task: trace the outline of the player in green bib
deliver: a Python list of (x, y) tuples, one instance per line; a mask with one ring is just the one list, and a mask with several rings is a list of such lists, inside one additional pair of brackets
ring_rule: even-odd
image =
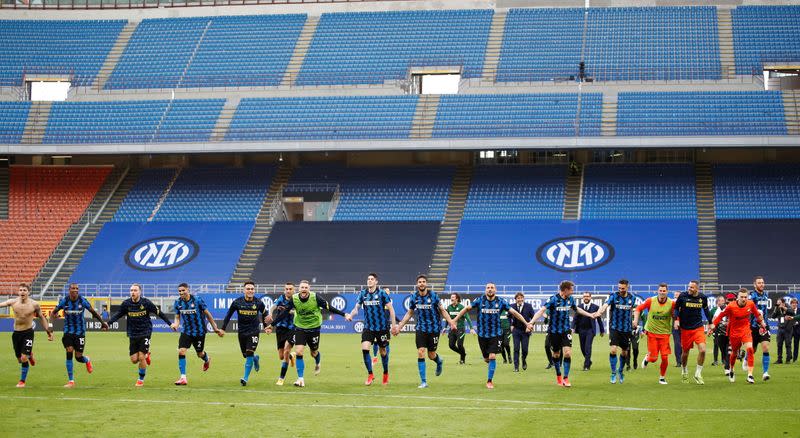
[(669, 342), (672, 331), (673, 319), (674, 301), (668, 297), (668, 286), (664, 283), (660, 283), (656, 299), (648, 298), (634, 310), (633, 327), (637, 326), (641, 313), (646, 310), (648, 314), (644, 329), (647, 335), (648, 351), (642, 363), (642, 368), (646, 368), (647, 364), (656, 361), (658, 356), (661, 356), (659, 384), (667, 384), (665, 376), (668, 366), (668, 361), (671, 351)]
[[(351, 317), (340, 310), (332, 307), (326, 300), (310, 291), (310, 286), (308, 280), (304, 280), (299, 283), (299, 293), (294, 295), (286, 307), (282, 306), (277, 308), (274, 317), (274, 323), (290, 316), (290, 311), (294, 310), (294, 321), (295, 328), (292, 341), (295, 345), (296, 365), (298, 379), (293, 386), (304, 387), (304, 371), (305, 367), (303, 354), (307, 344), (315, 361), (315, 375), (319, 375), (321, 356), (319, 351), (320, 331), (323, 320), (322, 309), (341, 316), (350, 321)], [(270, 323), (271, 318), (266, 322)]]

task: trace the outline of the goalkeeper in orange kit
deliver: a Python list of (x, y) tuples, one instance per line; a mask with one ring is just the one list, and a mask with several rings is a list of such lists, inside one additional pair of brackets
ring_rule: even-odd
[(712, 323), (710, 330), (712, 330), (724, 317), (728, 316), (728, 335), (730, 339), (730, 368), (729, 381), (734, 382), (733, 366), (735, 362), (740, 348), (744, 348), (746, 352), (748, 371), (747, 382), (751, 384), (755, 382), (753, 375), (754, 363), (752, 336), (750, 328), (750, 317), (754, 315), (762, 331), (767, 330), (764, 318), (753, 301), (749, 299), (749, 293), (747, 289), (741, 288), (738, 293), (736, 302), (727, 306), (724, 310), (715, 317)]

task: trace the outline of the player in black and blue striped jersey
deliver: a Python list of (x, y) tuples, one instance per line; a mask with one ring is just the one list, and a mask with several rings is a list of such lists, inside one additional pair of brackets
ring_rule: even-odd
[(172, 325), (173, 330), (177, 330), (180, 325), (181, 332), (178, 345), (178, 361), (180, 377), (174, 384), (178, 386), (187, 386), (186, 367), (186, 351), (193, 346), (198, 357), (203, 360), (203, 371), (207, 371), (210, 366), (210, 356), (204, 351), (206, 331), (205, 319), (211, 326), (213, 331), (221, 337), (222, 333), (218, 328), (212, 315), (201, 297), (190, 294), (188, 283), (182, 283), (178, 286), (179, 298), (174, 302), (175, 314), (175, 321)]
[[(293, 335), (295, 328), (292, 317), (287, 317), (280, 320), (274, 324), (275, 328), (278, 356), (281, 363), (281, 368), (279, 378), (275, 384), (282, 387), (289, 365), (294, 366), (295, 359), (295, 355), (292, 350), (294, 345), (293, 340)], [(275, 316), (275, 311), (279, 308), (283, 310), (287, 308), (292, 300), (295, 290), (295, 285), (291, 282), (286, 282), (284, 289), (284, 293), (277, 298), (269, 311), (270, 315)]]
[(496, 367), (496, 354), (500, 351), (503, 340), (503, 330), (501, 322), (501, 313), (506, 312), (517, 319), (525, 325), (528, 332), (532, 331), (533, 326), (519, 313), (508, 304), (507, 300), (496, 297), (496, 285), (490, 282), (486, 284), (484, 296), (479, 297), (463, 308), (453, 320), (454, 324), (471, 309), (476, 309), (478, 314), (477, 321), (477, 331), (479, 344), (484, 360), (488, 365), (488, 377), (486, 385), (488, 389), (494, 389), (493, 378)]
[(368, 375), (365, 385), (370, 386), (374, 380), (370, 349), (372, 345), (378, 345), (383, 367), (383, 377), (382, 384), (387, 386), (389, 376), (388, 372), (389, 364), (388, 348), (390, 340), (390, 331), (394, 325), (395, 316), (391, 299), (386, 291), (378, 287), (378, 277), (376, 273), (369, 273), (367, 277), (367, 287), (359, 292), (354, 308), (350, 313), (351, 318), (357, 316), (360, 307), (364, 309), (364, 325), (361, 338), (362, 356)]
[[(571, 317), (570, 310), (577, 312), (587, 317), (596, 318), (595, 314), (590, 313), (577, 306), (572, 295), (575, 286), (573, 282), (564, 280), (560, 284), (558, 293), (552, 296), (548, 300), (536, 313), (529, 323), (534, 323), (548, 312), (549, 316), (548, 337), (553, 358), (553, 362), (557, 377), (557, 384), (566, 387), (571, 387), (568, 377), (571, 365), (571, 347), (572, 343), (571, 328)], [(561, 357), (563, 353), (564, 374), (562, 379), (561, 364)]]
[[(632, 322), (636, 299), (629, 291), (629, 281), (621, 278), (618, 283), (618, 291), (610, 295), (604, 304), (595, 313), (596, 318), (600, 316), (609, 308), (609, 331), (610, 353), (609, 357), (611, 373), (610, 383), (615, 385), (618, 376), (620, 384), (624, 382), (624, 374), (625, 358), (629, 355), (631, 334), (633, 329)], [(622, 357), (618, 362), (617, 353), (618, 349)]]
[(63, 311), (64, 317), (64, 323), (62, 343), (66, 351), (66, 360), (65, 364), (68, 376), (68, 383), (63, 387), (71, 388), (75, 386), (74, 378), (73, 357), (80, 363), (84, 363), (88, 374), (93, 372), (93, 366), (90, 358), (84, 355), (85, 343), (85, 332), (86, 322), (84, 316), (84, 311), (89, 311), (93, 317), (101, 321), (103, 328), (107, 329), (108, 325), (104, 321), (88, 300), (79, 294), (79, 286), (75, 283), (70, 283), (68, 295), (60, 299), (51, 314), (51, 320), (58, 318), (59, 311)]
[(416, 290), (410, 297), (408, 312), (394, 329), (393, 333), (396, 337), (402, 328), (412, 316), (415, 318), (416, 344), (418, 352), (418, 367), (421, 383), (417, 388), (427, 388), (425, 360), (426, 352), (429, 359), (437, 363), (436, 376), (442, 375), (443, 367), (443, 360), (436, 352), (442, 329), (441, 322), (443, 316), (452, 330), (457, 330), (457, 326), (452, 320), (436, 293), (428, 289), (426, 275), (419, 275), (416, 280)]

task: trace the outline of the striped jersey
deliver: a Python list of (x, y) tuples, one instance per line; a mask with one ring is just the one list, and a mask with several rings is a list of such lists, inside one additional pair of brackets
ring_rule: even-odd
[(204, 336), (207, 332), (205, 324), (205, 311), (207, 307), (202, 298), (198, 297), (194, 295), (190, 295), (188, 300), (183, 300), (181, 297), (176, 300), (174, 305), (175, 311), (180, 317), (181, 333), (194, 337)]
[(571, 295), (564, 299), (558, 292), (548, 299), (544, 306), (547, 310), (549, 317), (548, 333), (562, 334), (571, 332), (570, 310), (576, 311), (576, 306), (574, 298)]
[(484, 294), (472, 302), (471, 307), (477, 311), (477, 333), (479, 337), (488, 338), (501, 336), (503, 331), (501, 324), (501, 313), (507, 312), (510, 307), (506, 300), (496, 297), (490, 301)]
[(623, 297), (618, 291), (609, 296), (605, 303), (609, 306), (609, 329), (624, 332), (632, 332), (632, 314), (637, 299), (630, 293)]
[[(766, 292), (759, 294), (757, 291), (753, 290), (750, 295), (749, 299), (755, 303), (756, 307), (760, 312), (766, 322), (768, 315), (768, 307), (770, 303), (770, 300)], [(756, 315), (751, 315), (750, 319), (750, 323), (752, 328), (759, 328), (759, 325), (755, 316)]]
[(83, 297), (79, 295), (74, 302), (69, 296), (63, 297), (54, 309), (54, 313), (63, 310), (64, 316), (64, 324), (63, 333), (81, 336), (85, 334), (85, 326), (84, 311), (92, 307), (90, 303)]
[(435, 333), (437, 334), (441, 332), (441, 328), (440, 301), (438, 296), (435, 292), (429, 291), (423, 296), (417, 290), (410, 296), (409, 305), (409, 310), (413, 310), (416, 323), (416, 331), (426, 333)]
[[(286, 328), (293, 331), (295, 327), (293, 322), (293, 318), (286, 317), (274, 323), (275, 326), (278, 327)], [(281, 294), (274, 302), (275, 307), (288, 307), (291, 300), (286, 298), (285, 294)]]
[(391, 299), (385, 291), (377, 287), (373, 293), (366, 289), (361, 290), (357, 299), (357, 304), (361, 305), (364, 311), (364, 329), (371, 331), (384, 331), (390, 329), (390, 323), (386, 306), (391, 304)]

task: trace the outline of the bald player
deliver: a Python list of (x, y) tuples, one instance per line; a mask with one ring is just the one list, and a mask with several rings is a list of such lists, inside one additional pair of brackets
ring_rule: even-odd
[(37, 317), (47, 333), (48, 341), (53, 341), (53, 333), (46, 318), (43, 313), (38, 302), (30, 298), (30, 285), (21, 282), (18, 287), (18, 297), (0, 303), (0, 308), (5, 307), (11, 307), (14, 313), (14, 331), (12, 335), (12, 342), (16, 358), (21, 365), (21, 372), (20, 379), (16, 387), (20, 388), (24, 388), (26, 384), (27, 375), (30, 365), (35, 365), (32, 355), (32, 351), (34, 339), (34, 324), (33, 319)]

